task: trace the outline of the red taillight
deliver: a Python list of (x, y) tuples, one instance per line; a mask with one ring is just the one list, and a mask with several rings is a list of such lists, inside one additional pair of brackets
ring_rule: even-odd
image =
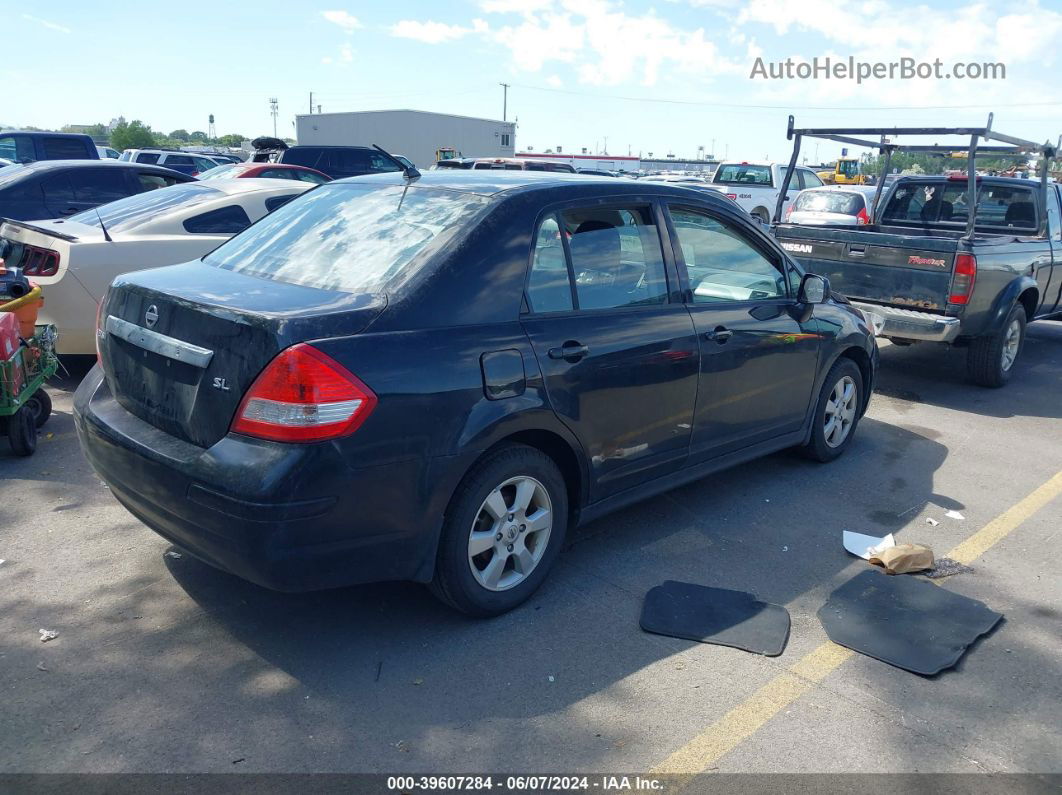
[(60, 261), (60, 254), (56, 251), (26, 245), (21, 259), (24, 276), (48, 277), (56, 275), (59, 269)]
[(786, 210), (785, 214), (785, 218), (786, 222), (789, 222), (791, 216), (793, 211), (793, 205), (790, 205)]
[(870, 223), (870, 218), (865, 207), (860, 209), (856, 216), (856, 221), (857, 225), (865, 225)]
[[(951, 182), (968, 182), (968, 174), (949, 174), (946, 179)], [(975, 176), (975, 183), (981, 183), (981, 176), (977, 175), (979, 176)]]
[(352, 433), (364, 422), (377, 403), (377, 397), (364, 383), (333, 359), (310, 345), (300, 343), (283, 351), (275, 357), (259, 375), (242, 400), (231, 427), (232, 432), (269, 440), (289, 442), (312, 442), (330, 439)]
[(974, 256), (967, 253), (956, 254), (953, 279), (948, 302), (954, 304), (967, 304), (974, 288), (976, 277), (977, 264)]

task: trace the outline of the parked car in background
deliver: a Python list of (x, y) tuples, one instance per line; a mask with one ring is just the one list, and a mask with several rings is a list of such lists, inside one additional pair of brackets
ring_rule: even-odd
[(843, 225), (852, 226), (869, 224), (871, 219), (871, 210), (876, 188), (871, 186), (830, 186), (811, 188), (800, 192), (785, 214), (786, 223), (810, 225)]
[(601, 169), (581, 168), (577, 169), (577, 173), (594, 176), (617, 177), (618, 175), (614, 172)]
[(96, 145), (96, 149), (100, 159), (120, 159), (120, 153), (116, 150), (110, 147)]
[(220, 165), (199, 175), (199, 180), (207, 180), (237, 178), (263, 178), (293, 180), (308, 182), (314, 184), (321, 184), (331, 181), (330, 177), (318, 171), (306, 167), (280, 163), (242, 163), (237, 165), (232, 164)]
[(159, 188), (194, 180), (190, 176), (165, 168), (106, 159), (101, 160), (40, 161), (28, 164), (9, 166), (0, 171), (0, 218), (28, 221), (41, 219), (65, 217), (112, 201)]
[(1062, 261), (1057, 244), (1062, 237), (1062, 190), (1057, 183), (1004, 177), (977, 177), (973, 235), (966, 234), (971, 211), (967, 177), (903, 176), (884, 192), (874, 225), (850, 228), (811, 227), (785, 223), (774, 228), (781, 245), (814, 270), (827, 275), (834, 286), (869, 317), (878, 319), (882, 335), (903, 346), (919, 341), (944, 342), (967, 347), (967, 368), (972, 382), (997, 388), (1009, 382), (1024, 345), (1027, 322), (1062, 312)]
[(99, 160), (100, 156), (92, 139), (87, 135), (81, 134), (32, 131), (2, 131), (0, 135), (0, 157), (19, 163), (27, 163), (44, 160), (59, 160), (78, 159)]
[(479, 158), (475, 159), (472, 166), (472, 170), (512, 170), (517, 171), (521, 170), (560, 173), (576, 173), (575, 168), (569, 164), (528, 158), (499, 157), (497, 158)]
[[(767, 225), (773, 217), (777, 201), (788, 164), (763, 161), (722, 162), (716, 170), (709, 184), (714, 189), (723, 193), (750, 214)], [(800, 190), (822, 186), (822, 182), (812, 169), (798, 166), (783, 204), (783, 215)]]
[(423, 580), (446, 602), (473, 615), (501, 614), (531, 596), (555, 562), (569, 527), (757, 456), (796, 445), (821, 462), (840, 456), (850, 444), (874, 383), (878, 349), (861, 313), (831, 295), (825, 279), (805, 273), (746, 213), (713, 192), (625, 180), (544, 174), (437, 170), (411, 180), (390, 173), (325, 184), (294, 200), (198, 261), (119, 276), (100, 308), (100, 364), (82, 381), (75, 398), (76, 427), (85, 455), (116, 498), (148, 526), (202, 560), (267, 587), (297, 591), (381, 580)]
[(431, 166), (429, 170), (454, 169), (459, 169), (464, 170), (471, 169), (476, 159), (471, 157), (461, 157), (457, 158), (449, 158), (444, 160), (440, 160)]
[[(338, 179), (367, 174), (399, 171), (398, 166), (378, 150), (362, 146), (335, 146), (301, 145), (289, 146), (279, 139), (259, 138), (252, 142), (256, 149), (249, 161), (257, 163), (277, 163), (303, 166), (318, 171), (334, 179)], [(412, 165), (406, 158), (397, 158), (407, 167)]]
[(180, 150), (160, 149), (132, 149), (123, 151), (118, 159), (138, 163), (155, 164), (169, 168), (191, 176), (196, 176), (215, 167), (219, 164), (205, 156)]
[(45, 290), (46, 300), (38, 322), (55, 324), (59, 331), (57, 347), (61, 354), (95, 354), (96, 309), (112, 280), (122, 273), (178, 263), (201, 257), (255, 221), (314, 185), (292, 180), (239, 180), (218, 180), (208, 184), (194, 181), (130, 197), (60, 220), (42, 220), (25, 223), (11, 221), (0, 224), (0, 254), (9, 266), (19, 267)]

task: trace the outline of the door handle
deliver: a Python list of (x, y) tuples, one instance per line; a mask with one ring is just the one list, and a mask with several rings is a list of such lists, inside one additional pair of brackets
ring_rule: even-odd
[(562, 346), (549, 349), (548, 354), (549, 358), (554, 359), (561, 359), (569, 361), (576, 361), (586, 356), (589, 352), (588, 346), (572, 341), (568, 341)]
[(719, 344), (723, 344), (729, 340), (733, 335), (734, 332), (722, 326), (718, 326), (713, 330), (704, 333), (704, 337), (709, 340), (715, 341)]
[(78, 208), (74, 207), (70, 207), (59, 211), (60, 215), (67, 216), (65, 215), (70, 215), (74, 214), (78, 212)]

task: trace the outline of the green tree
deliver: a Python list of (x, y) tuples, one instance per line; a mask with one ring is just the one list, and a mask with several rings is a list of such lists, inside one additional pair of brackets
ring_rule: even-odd
[(206, 133), (201, 131), (195, 131), (190, 134), (189, 138), (190, 140), (204, 142), (208, 140), (208, 137)]
[(121, 122), (112, 131), (110, 141), (112, 147), (120, 151), (125, 149), (155, 147), (155, 139), (150, 127), (139, 120), (134, 120), (130, 122)]
[(245, 139), (245, 136), (238, 134), (228, 134), (222, 136), (217, 139), (217, 143), (223, 146), (232, 147), (239, 147)]
[(190, 140), (190, 135), (186, 129), (178, 129), (169, 133), (169, 138), (177, 141), (181, 141), (185, 142)]

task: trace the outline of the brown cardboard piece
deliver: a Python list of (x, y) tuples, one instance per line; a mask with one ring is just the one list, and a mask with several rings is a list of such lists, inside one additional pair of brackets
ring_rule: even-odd
[(933, 568), (934, 558), (932, 550), (927, 546), (919, 544), (900, 544), (881, 551), (869, 558), (869, 563), (883, 567), (888, 574), (899, 574), (922, 571)]

